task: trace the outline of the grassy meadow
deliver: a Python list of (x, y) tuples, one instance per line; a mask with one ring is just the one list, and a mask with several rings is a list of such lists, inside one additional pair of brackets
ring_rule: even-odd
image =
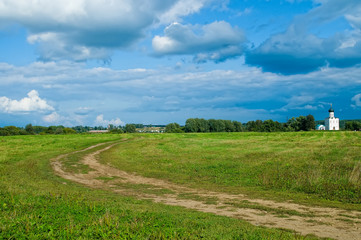
[(343, 132), (293, 132), (271, 133), (233, 133), (177, 134), (146, 135), (127, 141), (108, 151), (103, 153), (101, 159), (120, 169), (146, 176), (163, 179), (196, 188), (233, 193), (246, 193), (253, 196), (271, 198), (281, 200), (293, 199), (298, 202), (328, 206), (339, 206), (361, 210), (361, 134), (357, 132)]
[[(269, 229), (253, 226), (244, 221), (155, 203), (124, 196), (103, 190), (87, 188), (83, 186), (63, 179), (55, 175), (50, 165), (51, 159), (61, 154), (83, 149), (97, 143), (118, 140), (122, 138), (130, 139), (110, 151), (102, 155), (102, 160), (124, 169), (144, 175), (168, 179), (186, 185), (197, 186), (208, 189), (216, 189), (226, 187), (226, 191), (239, 191), (255, 188), (261, 190), (274, 189), (278, 191), (288, 191), (289, 185), (284, 190), (277, 178), (284, 169), (300, 168), (307, 163), (307, 156), (318, 156), (308, 164), (323, 161), (346, 164), (343, 169), (325, 167), (326, 171), (331, 171), (335, 178), (351, 170), (359, 160), (356, 153), (359, 149), (359, 135), (350, 133), (339, 133), (322, 135), (297, 133), (288, 134), (216, 134), (110, 135), (70, 135), (22, 136), (0, 137), (0, 239), (200, 239), (302, 239), (306, 238), (285, 230)], [(352, 194), (358, 194), (358, 185), (349, 185), (350, 196), (344, 199), (335, 194), (330, 195), (334, 199), (349, 202), (354, 202)], [(326, 141), (329, 138), (348, 148), (328, 149)], [(270, 169), (262, 178), (260, 173), (264, 170), (266, 165)], [(321, 153), (317, 153), (323, 141), (325, 148)], [(306, 156), (301, 152), (311, 146)], [(330, 160), (327, 153), (337, 153)], [(300, 155), (302, 160), (299, 164), (296, 155)], [(245, 175), (245, 168), (253, 170)], [(282, 162), (287, 160), (289, 166)], [(286, 151), (287, 146), (292, 147)]]

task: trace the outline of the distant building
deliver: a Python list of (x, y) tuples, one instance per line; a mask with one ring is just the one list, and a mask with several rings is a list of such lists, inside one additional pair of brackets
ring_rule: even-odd
[(90, 130), (89, 133), (107, 133), (110, 131), (108, 130)]
[(339, 130), (339, 118), (335, 118), (334, 113), (334, 109), (332, 107), (332, 103), (331, 106), (329, 110), (329, 117), (325, 119), (325, 126), (326, 130)]
[(326, 130), (326, 129), (325, 125), (317, 125), (316, 128), (316, 130)]

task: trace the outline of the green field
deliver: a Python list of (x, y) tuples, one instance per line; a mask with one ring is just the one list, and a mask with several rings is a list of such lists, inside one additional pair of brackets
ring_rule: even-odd
[(360, 209), (361, 197), (361, 134), (357, 132), (294, 132), (292, 133), (242, 133), (176, 134), (150, 135), (125, 142), (113, 149), (104, 153), (102, 158), (103, 162), (109, 162), (117, 168), (136, 173), (149, 177), (160, 178), (197, 188), (234, 193), (245, 193), (260, 196), (265, 196), (281, 199), (291, 198), (300, 201), (330, 206), (346, 205), (352, 208)]
[[(50, 165), (50, 160), (58, 155), (83, 149), (97, 143), (125, 139), (129, 139), (101, 154), (100, 162), (108, 163), (117, 168), (149, 177), (164, 179), (178, 184), (200, 189), (233, 193), (246, 193), (250, 196), (278, 199), (291, 199), (312, 205), (337, 206), (352, 209), (360, 209), (361, 190), (360, 161), (361, 134), (354, 132), (301, 132), (297, 133), (238, 133), (196, 134), (72, 135), (26, 136), (0, 137), (0, 239), (87, 239), (91, 238), (110, 239), (238, 239), (303, 239), (303, 237), (286, 230), (272, 229), (254, 226), (244, 221), (185, 209), (181, 207), (168, 206), (117, 194), (106, 190), (91, 189), (56, 176)], [(82, 154), (77, 154), (75, 158), (80, 158)]]

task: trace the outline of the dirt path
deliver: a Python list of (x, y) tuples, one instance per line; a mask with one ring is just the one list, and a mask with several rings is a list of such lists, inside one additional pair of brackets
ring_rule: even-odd
[[(103, 143), (95, 145), (86, 149), (68, 154), (61, 155), (52, 160), (52, 166), (56, 174), (64, 178), (87, 186), (93, 188), (98, 188), (110, 190), (121, 194), (134, 196), (143, 199), (150, 199), (156, 202), (169, 205), (180, 206), (204, 212), (213, 213), (219, 215), (243, 219), (255, 225), (258, 225), (275, 228), (281, 228), (293, 230), (303, 235), (312, 234), (321, 237), (325, 237), (337, 239), (361, 239), (361, 212), (331, 208), (315, 207), (306, 206), (289, 202), (277, 202), (270, 200), (248, 198), (246, 195), (232, 195), (224, 193), (214, 192), (192, 189), (161, 180), (152, 178), (148, 178), (125, 172), (107, 165), (102, 164), (97, 161), (97, 156), (101, 153), (120, 143), (121, 142), (115, 142), (111, 143)], [(67, 171), (64, 163), (69, 155), (91, 150), (100, 146), (104, 147), (85, 155), (81, 160), (80, 163), (89, 167), (91, 170), (86, 173), (75, 173)]]

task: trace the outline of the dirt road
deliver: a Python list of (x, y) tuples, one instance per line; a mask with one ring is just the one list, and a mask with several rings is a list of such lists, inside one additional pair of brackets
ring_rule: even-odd
[[(255, 225), (259, 225), (274, 228), (281, 228), (293, 230), (303, 235), (312, 234), (321, 237), (325, 237), (337, 239), (353, 239), (357, 240), (361, 239), (361, 212), (331, 208), (313, 207), (287, 202), (276, 202), (271, 200), (257, 199), (253, 199), (243, 195), (233, 195), (217, 192), (210, 192), (196, 189), (192, 189), (161, 180), (152, 178), (148, 178), (126, 172), (98, 162), (97, 158), (100, 153), (107, 150), (121, 142), (98, 144), (83, 150), (58, 156), (51, 163), (55, 173), (63, 178), (85, 185), (92, 188), (98, 188), (116, 192), (121, 194), (134, 196), (141, 199), (150, 199), (156, 202), (170, 205), (179, 206), (209, 213), (236, 218), (243, 219)], [(86, 151), (91, 151), (80, 160), (80, 164), (84, 165), (92, 169), (86, 173), (74, 173), (66, 169), (64, 162), (70, 155)]]

